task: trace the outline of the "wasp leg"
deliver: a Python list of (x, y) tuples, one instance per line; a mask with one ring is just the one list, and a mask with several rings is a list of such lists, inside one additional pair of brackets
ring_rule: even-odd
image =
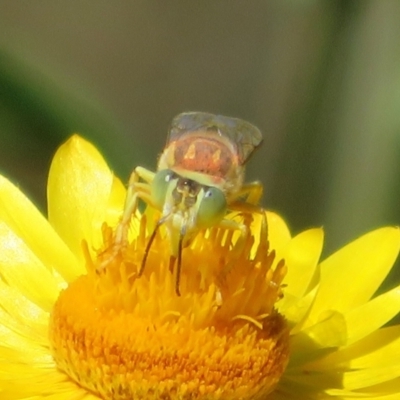
[[(254, 220), (252, 214), (255, 214), (261, 217), (260, 241), (264, 241), (262, 245), (268, 248), (268, 224), (265, 210), (259, 205), (263, 190), (262, 184), (258, 181), (243, 185), (241, 189), (230, 199), (228, 204), (229, 211), (243, 213), (244, 223), (242, 223), (227, 219), (223, 219), (218, 226), (229, 229), (240, 230), (240, 236), (235, 246), (235, 250), (239, 253), (242, 252), (246, 245), (248, 234), (249, 236), (249, 223), (245, 222)], [(222, 277), (228, 273), (232, 267), (232, 265), (226, 265), (221, 272), (220, 275)]]
[[(216, 277), (217, 282), (219, 287), (224, 286), (225, 282), (225, 278), (234, 265), (234, 260), (236, 260), (245, 248), (246, 240), (249, 234), (249, 229), (245, 224), (229, 219), (224, 219), (220, 221), (216, 227), (229, 230), (238, 231), (241, 233), (237, 241), (232, 250), (234, 254), (231, 258), (232, 262), (230, 262), (224, 265), (221, 270), (217, 272)], [(222, 296), (218, 288), (218, 290), (219, 296)]]
[(255, 181), (256, 182), (247, 183), (243, 185), (239, 191), (233, 194), (232, 202), (244, 202), (248, 204), (257, 205), (262, 197), (263, 189), (261, 182)]
[(181, 274), (182, 254), (182, 248), (183, 236), (180, 236), (178, 247), (177, 267), (176, 273), (175, 290), (177, 296), (181, 296), (180, 291), (180, 280)]
[(129, 180), (123, 213), (121, 219), (116, 228), (113, 240), (111, 254), (97, 269), (98, 272), (104, 270), (107, 266), (121, 251), (128, 244), (128, 235), (129, 227), (132, 215), (136, 214), (139, 198), (146, 203), (151, 203), (150, 188), (150, 184), (154, 177), (154, 173), (142, 167), (137, 167), (132, 173)]
[(233, 220), (227, 219), (223, 219), (216, 225), (219, 229), (220, 228), (231, 230), (235, 230), (240, 231), (240, 235), (246, 237), (248, 233), (248, 229), (247, 226), (239, 222)]
[(242, 188), (238, 192), (234, 194), (229, 203), (229, 211), (238, 211), (244, 214), (244, 215), (254, 213), (260, 215), (262, 219), (263, 230), (264, 228), (268, 231), (268, 225), (265, 211), (259, 204), (263, 191), (263, 187), (260, 181), (256, 181), (242, 186)]
[[(141, 199), (147, 203), (150, 201), (150, 187), (149, 185), (152, 181), (154, 177), (154, 173), (142, 167), (136, 167), (130, 176), (125, 202), (124, 209), (121, 220), (118, 225), (115, 233), (114, 244), (115, 246), (126, 245), (127, 241), (129, 224), (132, 216), (136, 213), (138, 205), (138, 200)], [(139, 181), (141, 178), (145, 183)]]
[[(263, 192), (263, 187), (260, 181), (255, 181), (255, 182), (244, 184), (239, 191), (235, 193), (228, 201), (228, 207), (229, 211), (237, 211), (243, 213), (245, 217), (252, 213), (256, 213), (262, 215), (266, 222), (265, 210), (258, 204)], [(246, 224), (224, 218), (217, 226), (227, 229), (240, 230), (241, 234), (241, 240), (245, 241), (249, 230)]]

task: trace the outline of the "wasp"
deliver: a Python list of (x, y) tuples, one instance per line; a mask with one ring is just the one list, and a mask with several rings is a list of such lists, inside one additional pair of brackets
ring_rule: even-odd
[(166, 145), (159, 158), (156, 173), (139, 166), (132, 172), (129, 182), (123, 214), (115, 233), (114, 244), (117, 249), (127, 243), (128, 230), (131, 218), (137, 209), (139, 199), (160, 211), (161, 215), (147, 243), (138, 276), (143, 274), (150, 249), (160, 226), (165, 225), (171, 253), (172, 265), (177, 264), (175, 292), (180, 297), (179, 288), (182, 258), (182, 249), (187, 246), (199, 231), (216, 226), (232, 230), (240, 230), (243, 237), (247, 231), (245, 225), (226, 217), (229, 212), (245, 212), (260, 211), (258, 204), (262, 194), (262, 186), (260, 182), (244, 183), (245, 165), (254, 150), (262, 144), (262, 135), (259, 129), (248, 122), (234, 118), (202, 112), (188, 112), (180, 114), (173, 119), (168, 135)]

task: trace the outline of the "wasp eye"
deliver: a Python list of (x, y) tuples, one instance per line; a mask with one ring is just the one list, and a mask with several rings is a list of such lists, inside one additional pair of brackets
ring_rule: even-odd
[(226, 212), (227, 205), (226, 199), (224, 193), (220, 189), (213, 187), (208, 188), (204, 189), (204, 193), (202, 198), (201, 198), (197, 214), (197, 223), (199, 227), (206, 228), (218, 223), (224, 216)]
[(153, 201), (155, 207), (157, 207), (160, 211), (163, 208), (169, 184), (175, 175), (174, 172), (168, 169), (158, 171), (155, 175), (151, 185), (151, 197)]

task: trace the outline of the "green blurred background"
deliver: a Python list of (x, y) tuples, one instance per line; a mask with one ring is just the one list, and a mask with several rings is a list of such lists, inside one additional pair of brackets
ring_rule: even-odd
[[(382, 225), (397, 225), (400, 221), (399, 197), (400, 145), (400, 2), (396, 0), (325, 1), (263, 0), (146, 1), (52, 0), (24, 1), (2, 0), (0, 6), (0, 170), (30, 195), (42, 210), (46, 209), (45, 189), (47, 172), (54, 150), (74, 132), (79, 132), (99, 147), (116, 173), (125, 181), (135, 165), (155, 168), (158, 154), (164, 146), (167, 128), (173, 116), (183, 111), (196, 110), (234, 116), (248, 120), (260, 127), (265, 137), (264, 145), (253, 157), (248, 167), (248, 179), (261, 179), (265, 186), (263, 205), (283, 215), (294, 233), (313, 226), (324, 226), (326, 234), (325, 255), (367, 231)], [(400, 270), (396, 268), (386, 286), (392, 286), (400, 281)]]

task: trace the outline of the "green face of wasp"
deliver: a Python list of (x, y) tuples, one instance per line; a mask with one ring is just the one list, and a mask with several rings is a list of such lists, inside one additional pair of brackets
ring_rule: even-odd
[(204, 185), (197, 182), (197, 181), (182, 177), (167, 168), (156, 173), (151, 185), (151, 197), (155, 206), (162, 212), (162, 217), (166, 221), (170, 218), (178, 219), (177, 228), (180, 228), (180, 234), (184, 234), (191, 231), (210, 227), (218, 223), (226, 214), (227, 204), (224, 193), (219, 188)]

